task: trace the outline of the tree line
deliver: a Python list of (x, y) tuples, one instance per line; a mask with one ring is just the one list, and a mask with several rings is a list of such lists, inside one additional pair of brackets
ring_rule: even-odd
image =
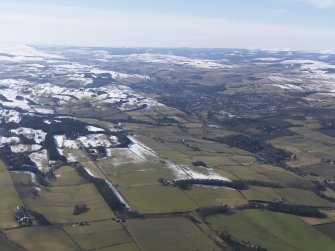
[(186, 190), (191, 189), (192, 186), (197, 185), (210, 186), (223, 187), (230, 188), (238, 190), (245, 190), (249, 189), (249, 186), (270, 187), (271, 188), (282, 188), (284, 187), (280, 184), (273, 182), (268, 181), (252, 180), (244, 180), (242, 179), (229, 181), (225, 180), (215, 179), (190, 179), (170, 180), (166, 180), (160, 177), (159, 182), (164, 186), (174, 186), (179, 188), (183, 190)]
[(237, 207), (238, 210), (255, 209), (260, 209), (267, 210), (275, 212), (279, 212), (289, 214), (305, 217), (322, 218), (327, 218), (327, 215), (319, 210), (319, 209), (312, 207), (291, 204), (287, 203), (279, 202), (266, 204), (266, 205), (259, 203), (250, 202), (250, 203), (243, 205)]

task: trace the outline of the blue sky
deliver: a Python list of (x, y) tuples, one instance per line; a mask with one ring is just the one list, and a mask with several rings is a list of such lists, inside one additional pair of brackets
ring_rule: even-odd
[(267, 48), (289, 48), (318, 50), (335, 49), (335, 0), (93, 0), (66, 0), (53, 1), (49, 0), (16, 0), (6, 1), (0, 0), (0, 32), (7, 35), (0, 38), (1, 42), (19, 42), (45, 44), (76, 45), (105, 46), (112, 46), (199, 47), (228, 47)]

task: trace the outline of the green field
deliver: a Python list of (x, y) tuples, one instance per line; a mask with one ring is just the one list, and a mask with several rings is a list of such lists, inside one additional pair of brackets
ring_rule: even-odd
[(124, 187), (135, 187), (147, 185), (152, 185), (159, 184), (158, 180), (161, 178), (168, 179), (172, 179), (176, 178), (172, 170), (167, 167), (161, 163), (157, 162), (130, 163), (118, 166), (117, 167), (112, 165), (113, 161), (105, 160), (103, 162), (99, 162), (102, 164), (102, 168), (107, 172), (109, 177), (114, 183)]
[(74, 167), (67, 166), (62, 166), (62, 167), (56, 170), (55, 173), (59, 178), (55, 179), (56, 180), (51, 180), (50, 185), (50, 186), (55, 187), (59, 187), (72, 185), (73, 186), (77, 186), (89, 183), (89, 182), (80, 176), (78, 174)]
[(306, 172), (310, 173), (313, 175), (317, 175), (323, 177), (328, 177), (334, 179), (335, 179), (335, 167), (334, 165), (324, 164), (315, 164), (317, 165), (313, 165), (302, 167), (302, 169)]
[(4, 234), (0, 232), (0, 250), (7, 251), (22, 251), (22, 248), (21, 248), (17, 245), (7, 239), (7, 238)]
[(165, 219), (160, 219), (132, 220), (127, 221), (126, 226), (128, 230), (140, 248), (146, 251), (155, 251), (159, 250), (164, 251), (192, 251), (196, 250), (201, 251), (219, 251), (220, 249), (205, 235), (194, 225), (189, 220), (182, 218), (169, 218)]
[(112, 246), (99, 249), (96, 250), (103, 251), (139, 251), (139, 250), (136, 244), (132, 242), (131, 243), (127, 243), (118, 245), (114, 245)]
[(326, 235), (330, 238), (335, 241), (335, 223), (332, 223), (328, 224), (323, 224), (314, 226), (314, 228)]
[(18, 244), (27, 250), (36, 250), (61, 251), (59, 250), (66, 251), (73, 251), (79, 249), (77, 245), (72, 241), (62, 229), (53, 227), (33, 227), (29, 228), (22, 228), (8, 231), (4, 231), (8, 238), (10, 240)]
[(244, 211), (240, 211), (232, 215), (228, 216), (223, 215), (210, 217), (207, 219), (211, 226), (218, 230), (223, 232), (227, 231), (233, 235), (236, 238), (242, 241), (249, 241), (254, 244), (256, 244), (268, 249), (270, 251), (317, 251), (315, 250), (330, 251), (335, 250), (335, 242), (330, 239), (297, 217), (295, 216), (265, 211), (253, 210), (246, 210)]
[(307, 180), (293, 173), (278, 167), (270, 165), (258, 164), (252, 164), (244, 166), (243, 165), (235, 166), (228, 166), (224, 165), (219, 167), (219, 169), (228, 172), (241, 179), (252, 179), (264, 181), (269, 181), (281, 184), (285, 186), (299, 186), (308, 188), (312, 188), (313, 184)]
[(225, 204), (230, 205), (228, 206), (233, 207), (247, 203), (247, 201), (241, 193), (235, 190), (234, 190), (222, 188), (213, 189), (215, 188), (198, 187), (194, 186), (191, 190), (186, 191), (186, 192), (197, 204), (200, 207), (217, 206)]
[(1, 200), (0, 207), (0, 227), (3, 228), (13, 227), (17, 225), (17, 224), (14, 219), (14, 213), (16, 209), (17, 206), (22, 204), (22, 202), (13, 184), (10, 173), (8, 171), (5, 165), (1, 160), (0, 162), (0, 196)]
[[(47, 189), (42, 189), (41, 195), (37, 198), (31, 196), (24, 198), (25, 203), (33, 210), (43, 214), (47, 219), (53, 223), (68, 223), (112, 218), (114, 215), (99, 193), (98, 192), (93, 184), (83, 184), (85, 185), (74, 186), (54, 187)], [(73, 215), (74, 206), (78, 204), (86, 204), (89, 209), (89, 212), (79, 215)]]
[[(56, 174), (60, 175), (58, 179), (51, 182), (49, 186), (40, 188), (40, 193), (35, 186), (31, 186), (22, 185), (19, 180), (15, 181), (20, 194), (26, 205), (32, 210), (41, 213), (52, 223), (67, 223), (107, 219), (114, 217), (114, 214), (108, 206), (93, 184), (89, 183), (80, 176), (77, 173), (74, 168), (68, 167), (62, 167), (56, 171)], [(89, 208), (89, 212), (79, 215), (73, 215), (73, 210), (76, 204), (84, 204)]]
[(275, 191), (288, 201), (293, 204), (303, 205), (312, 206), (327, 207), (331, 207), (331, 203), (319, 197), (314, 193), (310, 191), (298, 189), (290, 188), (282, 188), (280, 189), (274, 189)]
[(121, 193), (126, 199), (135, 209), (141, 213), (157, 213), (180, 212), (186, 212), (194, 210), (198, 207), (196, 203), (183, 191), (177, 188), (165, 187), (160, 186), (162, 185), (155, 185), (151, 186), (144, 186), (133, 188), (128, 188), (120, 187)]
[(109, 220), (110, 221), (104, 221), (92, 222), (88, 225), (83, 226), (73, 225), (63, 227), (64, 231), (74, 240), (76, 241), (82, 250), (93, 250), (97, 249), (118, 247), (118, 246), (134, 244), (132, 239), (122, 226), (122, 225), (113, 221)]
[[(294, 161), (290, 161), (290, 166), (305, 166), (315, 164), (319, 164), (322, 159), (330, 159), (334, 156), (335, 152), (334, 148), (335, 144), (335, 139), (319, 132), (316, 130), (319, 125), (316, 125), (312, 120), (310, 124), (306, 122), (303, 125), (303, 127), (295, 127), (290, 129), (298, 135), (276, 138), (278, 139), (271, 140), (271, 143), (280, 148), (286, 149), (296, 154), (298, 158)], [(314, 126), (309, 126), (312, 124)]]
[(281, 198), (279, 194), (275, 192), (273, 188), (261, 187), (250, 186), (250, 187), (248, 190), (242, 191), (242, 193), (247, 199), (248, 200), (267, 201), (270, 202), (277, 200), (278, 200)]

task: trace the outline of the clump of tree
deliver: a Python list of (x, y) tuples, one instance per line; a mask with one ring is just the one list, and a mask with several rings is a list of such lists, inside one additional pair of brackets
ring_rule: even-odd
[(120, 132), (114, 132), (109, 134), (116, 136), (118, 138), (119, 144), (116, 146), (120, 148), (125, 148), (129, 146), (132, 142), (131, 141), (124, 133)]
[(225, 187), (230, 188), (238, 190), (246, 190), (249, 188), (247, 184), (241, 180), (237, 180), (229, 181), (217, 179), (182, 179), (178, 180), (174, 180), (174, 186), (176, 186), (180, 188), (181, 189), (187, 189), (191, 187), (189, 186), (197, 185), (210, 186)]
[(34, 211), (32, 211), (30, 210), (29, 212), (33, 217), (35, 221), (36, 221), (38, 225), (43, 226), (49, 226), (53, 224), (42, 214), (38, 212)]
[(27, 144), (25, 145), (35, 144), (35, 140), (34, 139), (30, 139), (23, 135), (18, 135), (18, 136), (20, 140), (21, 144)]
[(260, 203), (252, 202), (247, 204), (236, 207), (236, 209), (240, 210), (253, 209), (260, 209), (267, 210), (275, 212), (279, 212), (289, 214), (305, 217), (322, 218), (327, 218), (327, 215), (317, 209), (317, 208), (299, 205), (295, 205), (283, 202), (275, 203), (270, 203), (266, 205)]
[(26, 154), (22, 153), (12, 153), (9, 147), (7, 145), (6, 147), (0, 148), (0, 159), (3, 160), (7, 167), (9, 167), (11, 171), (21, 171), (34, 173), (36, 175), (38, 183), (44, 186), (48, 186), (49, 182), (49, 177), (50, 173), (43, 173), (38, 169), (36, 165)]
[(335, 202), (335, 198), (333, 197), (328, 196), (321, 192), (321, 191), (316, 190), (314, 191), (317, 196), (328, 201), (333, 203)]
[(0, 94), (0, 101), (6, 102), (10, 102), (4, 95)]
[(334, 182), (331, 180), (325, 180), (325, 185), (330, 189), (334, 191), (335, 191), (335, 182)]
[(157, 124), (176, 124), (180, 123), (175, 119), (170, 117), (163, 116), (165, 117), (156, 119)]
[(234, 147), (253, 153), (258, 160), (264, 163), (272, 164), (282, 166), (286, 166), (284, 162), (291, 159), (292, 153), (285, 150), (276, 148), (272, 145), (260, 139), (253, 138), (246, 135), (241, 134), (237, 135), (230, 135), (223, 137), (219, 137), (214, 139), (210, 139), (210, 140), (225, 144)]
[(221, 214), (231, 214), (232, 212), (231, 208), (229, 206), (225, 205), (221, 206), (207, 207), (197, 209), (196, 212), (203, 217), (207, 217), (212, 215)]
[[(183, 139), (179, 142), (182, 142), (180, 143), (191, 149), (194, 151), (201, 151), (201, 149), (200, 148), (189, 143)], [(178, 124), (178, 128), (182, 130), (183, 131), (187, 132), (187, 128), (184, 126), (180, 124)]]
[(313, 183), (315, 184), (314, 193), (319, 197), (333, 203), (335, 202), (335, 198), (333, 197), (328, 196), (322, 192), (328, 191), (327, 190), (327, 189), (326, 185), (320, 183), (316, 181)]
[(100, 159), (101, 158), (107, 157), (107, 152), (106, 147), (102, 146), (97, 146), (96, 149), (98, 153)]
[(268, 210), (272, 211), (285, 213), (290, 214), (292, 214), (304, 217), (326, 218), (327, 218), (327, 215), (320, 211), (316, 208), (309, 207), (307, 206), (293, 205), (285, 203), (272, 203), (274, 204), (270, 204), (265, 208)]
[[(64, 134), (67, 137), (71, 139), (76, 139), (80, 135), (85, 135), (90, 134), (86, 127), (88, 124), (81, 121), (69, 118), (56, 118), (62, 123), (54, 122), (48, 124), (44, 123), (45, 117), (36, 116), (30, 115), (24, 115), (19, 123), (23, 127), (31, 128), (37, 130), (42, 130), (52, 135), (60, 135)], [(51, 116), (50, 119), (54, 119)]]
[(33, 223), (31, 214), (29, 212), (24, 206), (19, 206), (17, 210), (14, 215), (14, 217), (17, 223), (22, 227), (27, 227), (32, 226)]
[(206, 163), (202, 161), (194, 161), (196, 162), (192, 162), (193, 166), (200, 167), (208, 167)]
[(67, 161), (65, 157), (61, 155), (57, 149), (57, 147), (54, 138), (54, 134), (49, 132), (48, 132), (46, 136), (44, 143), (43, 141), (43, 146), (48, 152), (48, 156), (50, 160), (55, 161), (60, 161), (66, 163)]
[(85, 213), (89, 211), (89, 209), (86, 204), (76, 204), (73, 211), (73, 215), (79, 215)]
[(10, 148), (9, 146), (5, 146), (5, 147), (0, 148), (0, 157), (6, 164), (6, 165), (15, 169), (18, 168), (20, 169), (21, 168), (25, 169), (29, 167), (35, 172), (35, 168), (37, 170), (35, 163), (26, 155), (21, 153), (12, 153)]
[(122, 211), (126, 208), (125, 204), (121, 202), (119, 198), (109, 186), (105, 180), (100, 178), (92, 177), (78, 162), (76, 165), (76, 169), (79, 174), (84, 178), (94, 184), (104, 199), (111, 209), (117, 211)]
[[(110, 74), (100, 74), (93, 78), (92, 77), (93, 82), (86, 87), (91, 88), (98, 88), (111, 84), (115, 84), (116, 82), (111, 76)], [(86, 78), (88, 78), (87, 76)], [(89, 78), (91, 78), (90, 76)]]
[(263, 187), (278, 188), (283, 188), (283, 186), (281, 184), (269, 181), (252, 180), (241, 180), (241, 182), (243, 182), (248, 185), (253, 186)]
[(220, 238), (226, 242), (233, 251), (267, 251), (267, 249), (254, 244), (249, 243), (251, 242), (239, 241), (232, 236), (231, 234), (227, 233), (220, 233)]
[(171, 180), (167, 180), (163, 178), (160, 178), (159, 181), (162, 186), (174, 186), (184, 190), (192, 189), (190, 188), (194, 185), (212, 186), (221, 187), (225, 187), (234, 189), (239, 190), (245, 190), (249, 189), (249, 185), (252, 186), (266, 187), (275, 188), (280, 188), (284, 187), (280, 184), (273, 182), (268, 181), (252, 180), (241, 180), (243, 179), (237, 180), (229, 181), (217, 179), (189, 179)]

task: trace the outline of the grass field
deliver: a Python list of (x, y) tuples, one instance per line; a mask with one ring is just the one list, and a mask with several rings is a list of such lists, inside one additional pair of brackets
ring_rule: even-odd
[(156, 250), (165, 251), (195, 251), (193, 250), (202, 251), (216, 251), (220, 250), (216, 245), (188, 220), (183, 218), (168, 218), (164, 219), (128, 220), (126, 226), (128, 230), (140, 248), (146, 251), (158, 251)]
[[(34, 186), (22, 186), (19, 182), (17, 185), (19, 191), (22, 198), (26, 204), (31, 210), (36, 211), (44, 215), (51, 223), (67, 223), (107, 219), (114, 217), (114, 215), (94, 185), (86, 181), (78, 175), (74, 168), (68, 167), (62, 167), (55, 172), (61, 176), (56, 180), (51, 182), (50, 186), (41, 188), (41, 192), (36, 197), (37, 191)], [(89, 209), (89, 212), (79, 215), (73, 215), (73, 210), (76, 204), (82, 204), (82, 203), (86, 204)]]
[(160, 186), (162, 185), (155, 185), (151, 186), (144, 186), (133, 188), (128, 188), (120, 187), (121, 193), (126, 199), (135, 209), (141, 213), (158, 213), (179, 212), (183, 212), (195, 210), (197, 208), (197, 204), (183, 191), (177, 188), (165, 187)]
[(221, 188), (216, 189), (203, 187), (198, 187), (194, 186), (191, 190), (186, 191), (186, 193), (190, 195), (190, 196), (197, 204), (200, 207), (216, 206), (226, 204), (230, 206), (230, 207), (234, 207), (237, 205), (241, 205), (247, 203), (247, 201), (241, 193), (235, 190), (233, 190)]
[(67, 226), (63, 227), (64, 231), (74, 240), (78, 243), (82, 250), (94, 250), (104, 248), (109, 248), (112, 250), (113, 247), (117, 247), (123, 245), (127, 245), (134, 244), (132, 239), (119, 223), (110, 220), (108, 221), (92, 222), (87, 226)]
[(157, 151), (169, 151), (173, 149), (169, 147), (165, 144), (161, 142), (157, 141), (150, 137), (141, 135), (138, 135), (137, 138), (144, 144), (151, 148), (156, 150)]
[(304, 205), (312, 206), (329, 207), (332, 205), (327, 201), (318, 197), (316, 194), (310, 191), (298, 189), (288, 188), (282, 188), (280, 189), (273, 189), (280, 195), (291, 203), (293, 204)]
[[(49, 189), (43, 189), (41, 194), (38, 198), (30, 197), (23, 198), (24, 200), (29, 207), (29, 208), (42, 214), (50, 221), (54, 223), (63, 223), (87, 221), (112, 218), (114, 215), (101, 196), (98, 192), (93, 184), (86, 184), (82, 185), (76, 186), (53, 187)], [(89, 209), (87, 213), (79, 215), (73, 215), (73, 210), (76, 204), (82, 204), (86, 204)]]
[(99, 249), (96, 250), (103, 251), (139, 251), (139, 250), (135, 243), (133, 242), (129, 243), (128, 243), (117, 245), (115, 245)]
[(159, 178), (172, 179), (176, 178), (172, 170), (167, 167), (161, 163), (155, 163), (146, 162), (142, 163), (134, 164), (129, 164), (116, 167), (110, 167), (112, 166), (107, 167), (104, 164), (103, 168), (109, 173), (109, 176), (115, 184), (126, 187), (136, 187), (146, 185), (152, 185), (159, 184)]
[(22, 248), (21, 248), (12, 242), (8, 240), (4, 234), (0, 232), (0, 250), (7, 251), (22, 251)]
[(242, 194), (249, 200), (270, 201), (268, 202), (271, 202), (280, 199), (280, 195), (279, 194), (275, 192), (273, 188), (260, 187), (250, 186), (250, 187), (248, 190), (242, 191)]
[(172, 151), (156, 151), (156, 152), (160, 157), (168, 159), (181, 165), (185, 165), (192, 166), (192, 164), (193, 160), (191, 159), (189, 155), (179, 152), (175, 150), (170, 150)]
[(66, 166), (62, 166), (62, 167), (56, 170), (55, 173), (59, 178), (58, 178), (55, 180), (51, 180), (50, 185), (54, 187), (59, 187), (71, 185), (73, 186), (86, 184), (89, 183), (89, 182), (80, 176), (78, 174), (74, 167)]
[(271, 143), (280, 148), (286, 149), (298, 155), (296, 160), (290, 162), (290, 166), (303, 166), (317, 164), (323, 159), (330, 159), (334, 156), (335, 152), (334, 148), (335, 144), (335, 139), (326, 135), (321, 133), (314, 129), (315, 126), (310, 127), (308, 123), (304, 123), (304, 127), (295, 127), (290, 129), (298, 135), (276, 138), (278, 139), (271, 140)]
[(62, 229), (53, 227), (32, 227), (30, 228), (22, 228), (8, 231), (4, 231), (8, 238), (23, 247), (27, 250), (37, 250), (60, 251), (58, 250), (66, 251), (70, 251), (79, 250), (75, 243), (70, 239)]
[(5, 165), (1, 160), (0, 163), (0, 196), (1, 200), (0, 207), (0, 228), (5, 228), (17, 226), (17, 224), (14, 219), (14, 213), (16, 209), (16, 206), (23, 204), (13, 184), (10, 174), (7, 169)]
[(310, 226), (296, 216), (282, 214), (265, 211), (253, 210), (245, 210), (229, 216), (222, 215), (209, 217), (208, 222), (216, 229), (223, 232), (228, 231), (236, 238), (256, 244), (266, 248), (270, 251), (314, 251), (318, 250), (329, 251), (335, 250), (335, 242)]
[(334, 179), (335, 179), (335, 167), (334, 165), (324, 164), (315, 164), (317, 165), (312, 165), (303, 167), (302, 169), (306, 172), (308, 172), (314, 175), (317, 175), (323, 177), (328, 177)]
[(85, 169), (89, 171), (89, 173), (93, 175), (94, 177), (103, 178), (101, 179), (106, 179), (106, 176), (98, 167), (93, 161), (90, 161), (86, 162), (80, 162), (80, 163)]
[(63, 149), (63, 153), (66, 158), (70, 157), (71, 158), (75, 157), (76, 160), (80, 162), (85, 162), (90, 160), (87, 154), (84, 150), (78, 149)]
[(285, 170), (281, 168), (270, 165), (258, 164), (254, 164), (246, 166), (239, 165), (241, 166), (228, 166), (224, 165), (219, 167), (218, 168), (224, 171), (228, 172), (241, 179), (253, 179), (263, 181), (269, 181), (281, 184), (285, 186), (298, 186), (308, 188), (314, 187), (312, 183), (305, 179), (291, 172)]
[(330, 238), (335, 241), (335, 223), (331, 223), (329, 224), (325, 224), (314, 226), (314, 228), (326, 235)]

